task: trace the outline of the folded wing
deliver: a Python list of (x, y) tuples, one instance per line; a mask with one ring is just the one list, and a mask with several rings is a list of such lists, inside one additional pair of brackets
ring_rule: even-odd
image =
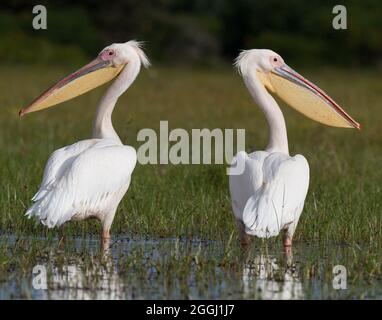
[(303, 207), (307, 192), (309, 183), (309, 167), (305, 158), (301, 155), (297, 155), (293, 157), (280, 153), (272, 153), (264, 160), (263, 167), (263, 183), (248, 200), (243, 211), (243, 219), (246, 229), (246, 233), (260, 237), (266, 238), (278, 235), (280, 231), (292, 223), (297, 223)]
[(136, 154), (134, 149), (130, 147), (107, 142), (103, 140), (86, 149), (82, 152), (75, 156), (70, 157), (57, 169), (46, 169), (46, 173), (50, 173), (46, 177), (44, 192), (38, 191), (39, 196), (35, 197), (35, 202), (26, 214), (28, 217), (34, 216), (41, 220), (41, 222), (49, 227), (58, 226), (69, 220), (74, 216), (77, 215), (83, 218), (96, 215), (105, 210), (111, 210), (110, 206), (117, 206), (121, 198), (129, 186), (131, 174), (136, 164)]

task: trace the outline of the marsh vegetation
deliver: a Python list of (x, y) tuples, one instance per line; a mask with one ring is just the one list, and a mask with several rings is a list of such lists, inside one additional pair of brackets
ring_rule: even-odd
[[(240, 252), (231, 207), (225, 165), (138, 165), (133, 174), (131, 187), (118, 210), (112, 229), (114, 243), (107, 259), (98, 250), (99, 225), (93, 221), (68, 224), (66, 228), (67, 243), (58, 246), (59, 231), (50, 230), (24, 217), (24, 213), (38, 187), (47, 158), (55, 149), (89, 137), (95, 107), (104, 87), (51, 110), (29, 115), (20, 120), (17, 111), (54, 81), (76, 68), (72, 69), (31, 67), (1, 67), (0, 72), (1, 111), (0, 126), (0, 298), (51, 298), (58, 297), (75, 298), (72, 294), (102, 298), (108, 297), (106, 289), (95, 288), (97, 281), (106, 277), (106, 287), (117, 277), (121, 280), (113, 297), (120, 298), (342, 298), (347, 297), (374, 298), (382, 296), (382, 200), (382, 168), (382, 147), (380, 102), (382, 98), (382, 84), (376, 71), (322, 69), (318, 70), (298, 70), (329, 93), (363, 126), (361, 131), (330, 128), (317, 124), (282, 105), (288, 128), (291, 154), (301, 153), (308, 159), (311, 171), (310, 189), (295, 237), (293, 257), (284, 257), (278, 238), (267, 241), (255, 240), (247, 253)], [(231, 68), (205, 70), (155, 68), (142, 72), (134, 85), (120, 100), (114, 114), (115, 127), (124, 143), (137, 147), (142, 143), (135, 139), (140, 128), (159, 129), (159, 120), (168, 120), (170, 128), (219, 128), (246, 129), (246, 151), (264, 147), (267, 140), (267, 127), (263, 116), (252, 101), (241, 80)], [(58, 290), (52, 281), (47, 292), (37, 292), (31, 288), (32, 267), (42, 262), (53, 272), (72, 265), (87, 281), (81, 290), (67, 286)], [(343, 264), (348, 270), (348, 290), (340, 292), (332, 289), (333, 266)], [(289, 296), (269, 296), (269, 292), (280, 292), (285, 285)], [(91, 273), (94, 268), (106, 271), (97, 277)]]

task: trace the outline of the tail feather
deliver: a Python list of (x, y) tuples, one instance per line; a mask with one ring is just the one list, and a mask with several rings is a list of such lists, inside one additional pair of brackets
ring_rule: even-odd
[(244, 209), (243, 216), (243, 221), (245, 225), (246, 229), (246, 233), (252, 235), (262, 238), (267, 238), (277, 236), (282, 228), (281, 221), (281, 216), (277, 213), (277, 209), (273, 203), (267, 201), (262, 197), (258, 195), (254, 195), (248, 199)]
[(243, 212), (243, 221), (246, 227), (246, 232), (249, 234), (264, 238), (267, 238), (277, 236), (280, 232), (287, 225), (294, 221), (296, 208), (287, 204), (285, 184), (280, 180), (276, 180), (271, 183), (266, 183), (252, 196), (248, 199)]
[(299, 155), (292, 157), (278, 153), (272, 153), (264, 160), (263, 169), (263, 183), (252, 195), (246, 202), (243, 212), (243, 219), (246, 229), (246, 233), (260, 237), (267, 238), (278, 235), (282, 229), (285, 229), (292, 224), (297, 225), (304, 203), (308, 188), (309, 182), (309, 167), (305, 158)]
[(41, 199), (45, 196), (48, 190), (44, 189), (43, 190), (39, 190), (33, 197), (31, 200), (34, 202), (36, 202)]
[(68, 198), (62, 195), (59, 196), (55, 190), (48, 191), (44, 189), (42, 193), (38, 192), (34, 198), (34, 204), (26, 211), (25, 215), (29, 218), (34, 217), (41, 221), (41, 223), (45, 225), (49, 228), (51, 228), (62, 225), (62, 224), (71, 219), (75, 212), (74, 207), (65, 201)]

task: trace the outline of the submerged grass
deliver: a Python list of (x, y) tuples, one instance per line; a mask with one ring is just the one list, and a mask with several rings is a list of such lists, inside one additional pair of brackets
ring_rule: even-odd
[[(382, 84), (378, 72), (323, 69), (300, 72), (324, 89), (357, 120), (363, 125), (361, 131), (325, 127), (315, 123), (282, 105), (287, 124), (291, 154), (302, 153), (309, 161), (311, 172), (310, 189), (295, 237), (297, 243), (314, 246), (311, 256), (304, 252), (303, 279), (331, 278), (334, 261), (351, 261), (351, 280), (367, 282), (381, 281), (382, 241), (382, 192), (380, 184), (382, 180), (382, 146), (380, 102), (382, 98)], [(148, 238), (183, 237), (217, 241), (223, 246), (219, 255), (213, 260), (204, 247), (188, 249), (182, 244), (177, 254), (174, 242), (169, 254), (160, 259), (149, 259), (143, 247), (121, 253), (117, 262), (118, 274), (131, 272), (136, 266), (145, 265), (133, 274), (141, 274), (142, 279), (149, 279), (148, 270), (159, 279), (164, 287), (171, 289), (180, 288), (177, 297), (192, 297), (198, 293), (189, 291), (189, 283), (204, 283), (200, 279), (206, 277), (212, 281), (237, 281), (237, 277), (252, 277), (251, 268), (244, 272), (242, 258), (237, 244), (225, 165), (138, 165), (134, 171), (130, 189), (119, 208), (112, 229), (112, 233), (144, 236)], [(18, 118), (17, 111), (53, 82), (71, 70), (56, 68), (12, 68), (1, 67), (0, 72), (0, 103), (2, 110), (0, 117), (0, 233), (15, 235), (15, 242), (1, 241), (0, 256), (0, 283), (7, 280), (14, 270), (30, 275), (30, 267), (42, 260), (49, 261), (51, 246), (56, 244), (57, 230), (50, 230), (24, 217), (24, 212), (31, 203), (30, 199), (38, 187), (47, 158), (55, 149), (89, 137), (96, 104), (104, 89), (98, 89), (56, 108)], [(177, 70), (166, 68), (154, 68), (142, 72), (137, 81), (120, 100), (114, 114), (115, 128), (124, 142), (138, 148), (141, 143), (136, 140), (137, 132), (144, 127), (159, 131), (159, 120), (168, 120), (170, 129), (182, 127), (189, 131), (193, 128), (245, 128), (247, 152), (264, 147), (267, 141), (267, 126), (262, 114), (251, 100), (240, 78), (231, 70)], [(66, 231), (69, 239), (77, 237), (86, 238), (99, 232), (99, 225), (93, 221), (69, 224)], [(86, 244), (79, 253), (54, 252), (55, 265), (82, 258), (86, 269), (93, 263), (86, 254)], [(272, 239), (267, 242), (256, 240), (255, 245), (265, 254), (269, 248), (279, 248), (280, 239)], [(218, 297), (224, 290), (218, 286), (215, 292), (206, 297)], [(342, 251), (328, 249), (349, 246), (342, 260)], [(136, 297), (144, 297), (146, 293), (142, 288), (134, 293)], [(330, 262), (326, 266), (316, 262), (321, 258)], [(247, 298), (256, 298), (251, 290)]]
[[(279, 244), (261, 243), (256, 249), (243, 252), (236, 246), (230, 247), (230, 255), (227, 260), (227, 247), (218, 242), (178, 238), (146, 239), (141, 237), (117, 238), (109, 253), (100, 254), (97, 240), (73, 238), (61, 246), (57, 246), (57, 238), (52, 240), (29, 238), (23, 240), (10, 237), (0, 244), (0, 253), (8, 257), (0, 267), (0, 299), (15, 297), (20, 298), (81, 299), (89, 298), (98, 299), (140, 299), (144, 298), (157, 299), (198, 299), (202, 298), (239, 299), (271, 299), (373, 298), (382, 297), (381, 276), (374, 271), (380, 262), (374, 261), (375, 255), (371, 258), (369, 251), (349, 246), (325, 246), (297, 244), (294, 251), (294, 256), (284, 256)], [(336, 290), (332, 288), (333, 274), (333, 267), (339, 264), (346, 266), (348, 274), (347, 281), (347, 290)], [(34, 274), (30, 271), (37, 265), (46, 267), (48, 290), (34, 290), (31, 285)]]

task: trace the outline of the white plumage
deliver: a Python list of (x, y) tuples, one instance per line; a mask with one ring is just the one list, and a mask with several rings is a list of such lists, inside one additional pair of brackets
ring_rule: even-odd
[[(233, 162), (244, 166), (244, 171), (238, 175), (231, 174), (229, 180), (232, 205), (239, 231), (239, 236), (242, 244), (248, 244), (250, 235), (265, 238), (276, 236), (284, 230), (284, 247), (291, 247), (292, 239), (304, 206), (309, 184), (309, 166), (307, 161), (302, 155), (290, 156), (285, 121), (282, 113), (277, 103), (265, 87), (275, 90), (271, 83), (270, 73), (288, 69), (287, 79), (293, 82), (299, 75), (287, 66), (279, 55), (270, 50), (254, 50), (242, 51), (236, 60), (235, 65), (242, 76), (250, 94), (263, 112), (268, 123), (270, 136), (268, 145), (265, 151), (257, 151), (250, 154), (239, 152)], [(294, 97), (296, 101), (299, 97)]]
[[(240, 239), (243, 244), (248, 244), (249, 235), (265, 238), (276, 236), (283, 230), (284, 234), (284, 246), (289, 248), (303, 208), (309, 185), (309, 166), (307, 161), (302, 155), (290, 156), (285, 120), (277, 103), (270, 93), (276, 94), (288, 104), (311, 119), (331, 126), (351, 128), (360, 128), (359, 124), (352, 118), (331, 98), (322, 90), (288, 66), (280, 55), (268, 49), (254, 49), (241, 51), (234, 64), (248, 89), (253, 99), (263, 112), (269, 127), (269, 143), (265, 150), (254, 152), (248, 155), (244, 152), (239, 152), (233, 162), (235, 166), (230, 175), (230, 189), (234, 214), (237, 221)], [(244, 168), (244, 172), (238, 175), (234, 175), (238, 168)]]
[(33, 204), (26, 212), (27, 217), (35, 217), (49, 228), (60, 226), (69, 220), (79, 220), (94, 217), (101, 221), (102, 227), (102, 237), (106, 246), (110, 236), (109, 232), (118, 206), (129, 187), (132, 173), (137, 161), (136, 151), (132, 147), (123, 145), (113, 127), (111, 116), (118, 99), (134, 81), (139, 73), (141, 65), (148, 67), (149, 62), (139, 43), (135, 41), (130, 41), (122, 44), (114, 44), (103, 49), (95, 60), (76, 72), (61, 80), (32, 102), (29, 107), (21, 111), (22, 115), (26, 113), (36, 111), (61, 102), (73, 97), (101, 84), (115, 76), (117, 77), (113, 84), (109, 87), (99, 103), (94, 121), (92, 139), (84, 140), (57, 150), (50, 157), (45, 168), (43, 180), (39, 189), (33, 198)]
[(237, 220), (242, 222), (245, 229), (240, 231), (257, 237), (266, 238), (278, 235), (281, 230), (287, 229), (292, 236), (296, 227), (303, 207), (309, 184), (309, 167), (307, 161), (302, 155), (298, 155), (291, 157), (285, 154), (277, 152), (271, 153), (264, 151), (258, 151), (248, 154), (244, 152), (240, 152), (233, 161), (241, 161), (246, 165), (242, 175), (230, 175), (230, 188), (232, 203), (234, 214)]
[(78, 142), (72, 145), (59, 149), (52, 154), (46, 166), (42, 183), (39, 190), (33, 198), (34, 203), (26, 213), (28, 217), (35, 216), (45, 225), (50, 228), (61, 225), (70, 220), (79, 220), (94, 216), (101, 221), (113, 220), (118, 205), (129, 186), (132, 173), (136, 163), (136, 153), (133, 147), (123, 145), (112, 139), (91, 139)]

